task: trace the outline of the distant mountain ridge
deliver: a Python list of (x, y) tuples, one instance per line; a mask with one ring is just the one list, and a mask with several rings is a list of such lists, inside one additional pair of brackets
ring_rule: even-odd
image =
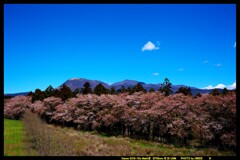
[(140, 82), (133, 80), (129, 80), (127, 79), (119, 82), (117, 82), (109, 86), (112, 87), (113, 87), (117, 90), (121, 88), (121, 86), (124, 86), (127, 90), (128, 87), (132, 88), (133, 87), (138, 83), (142, 84), (140, 85), (145, 85), (145, 83), (144, 82)]
[(77, 88), (81, 89), (81, 88), (85, 87), (83, 86), (86, 82), (90, 82), (89, 83), (92, 89), (93, 90), (100, 82), (104, 87), (109, 89), (111, 87), (108, 84), (101, 81), (95, 80), (90, 80), (83, 78), (72, 78), (70, 79), (69, 79), (60, 86), (57, 88), (60, 88), (64, 83), (67, 86), (73, 91)]
[[(104, 82), (97, 80), (91, 80), (83, 78), (70, 78), (61, 85), (55, 89), (60, 89), (60, 87), (64, 84), (70, 88), (73, 92), (76, 88), (80, 89), (84, 87), (82, 86), (87, 82), (89, 82), (90, 86), (91, 86), (92, 90), (99, 84), (101, 83), (105, 88), (109, 89), (112, 87), (113, 87), (117, 90), (121, 88), (123, 86), (127, 89), (128, 87), (132, 88), (133, 87), (138, 83), (139, 83), (148, 91), (152, 88), (157, 91), (160, 88), (161, 84), (162, 83), (154, 84), (148, 84), (134, 80), (128, 80), (128, 79), (118, 82), (114, 83), (110, 85)], [(213, 89), (201, 89), (194, 87), (183, 85), (172, 85), (171, 91), (172, 90), (174, 94), (180, 87), (190, 87), (192, 94), (195, 95), (198, 93), (204, 94), (208, 94), (212, 92)], [(26, 95), (30, 92), (22, 92), (22, 93), (4, 94), (4, 96), (15, 96), (22, 95)], [(220, 92), (224, 89), (218, 89)]]
[[(112, 87), (113, 87), (117, 90), (124, 86), (126, 90), (129, 86), (131, 88), (133, 87), (138, 83), (139, 83), (148, 91), (152, 88), (157, 91), (160, 88), (161, 84), (162, 83), (154, 84), (147, 84), (143, 82), (140, 82), (135, 80), (131, 80), (127, 79), (119, 82), (114, 83), (110, 85), (104, 82), (97, 80), (91, 80), (83, 78), (73, 78), (69, 79), (61, 85), (61, 87), (64, 83), (66, 85), (73, 91), (77, 88), (82, 89), (85, 82), (89, 82), (90, 86), (91, 84), (92, 91), (100, 82), (105, 88), (109, 89)], [(205, 94), (209, 94), (214, 89), (200, 89), (198, 88), (185, 85), (172, 85), (171, 91), (172, 90), (174, 94), (180, 87), (190, 87), (192, 94), (195, 95), (198, 93)], [(219, 89), (217, 90), (221, 91), (224, 89)]]
[(31, 92), (21, 92), (17, 93), (14, 93), (4, 94), (4, 96), (14, 97), (17, 96), (26, 96)]

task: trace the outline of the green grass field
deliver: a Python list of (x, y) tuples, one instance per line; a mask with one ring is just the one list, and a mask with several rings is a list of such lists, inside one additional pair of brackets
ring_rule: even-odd
[(25, 147), (24, 142), (24, 134), (23, 125), (22, 121), (18, 120), (14, 120), (4, 119), (4, 156), (21, 156), (26, 155), (24, 147)]

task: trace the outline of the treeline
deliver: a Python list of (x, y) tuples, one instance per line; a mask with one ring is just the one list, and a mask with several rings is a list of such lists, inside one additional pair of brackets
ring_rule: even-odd
[(130, 95), (125, 93), (116, 95), (104, 94), (99, 96), (94, 94), (77, 94), (76, 98), (71, 98), (65, 101), (57, 97), (50, 97), (46, 98), (42, 101), (38, 100), (32, 103), (30, 97), (18, 96), (11, 99), (4, 104), (4, 118), (17, 119), (22, 117), (25, 111), (29, 110), (40, 115), (47, 122), (59, 125), (75, 127), (76, 129), (102, 132), (113, 135), (122, 135), (134, 138), (181, 145), (194, 146), (215, 146), (228, 149), (236, 149), (236, 93), (230, 93), (225, 96), (201, 95), (203, 96), (195, 98), (181, 94), (173, 94), (166, 96), (159, 92), (137, 92)]
[[(36, 89), (35, 92), (31, 92), (27, 95), (32, 96), (32, 102), (36, 101), (37, 100), (43, 101), (44, 99), (52, 96), (61, 98), (64, 101), (70, 98), (76, 97), (77, 94), (95, 94), (99, 96), (103, 94), (110, 94), (114, 95), (122, 93), (126, 93), (130, 95), (137, 92), (142, 92), (146, 93), (147, 92), (141, 84), (142, 83), (137, 83), (134, 87), (130, 88), (131, 87), (125, 88), (123, 85), (120, 89), (116, 90), (113, 86), (109, 89), (105, 88), (100, 82), (93, 90), (88, 82), (86, 82), (83, 87), (82, 89), (77, 88), (72, 92), (70, 88), (64, 84), (58, 89), (54, 89), (51, 85), (44, 90), (46, 91), (41, 91), (40, 89)], [(165, 78), (163, 83), (162, 83), (160, 89), (159, 87), (158, 91), (166, 96), (173, 94), (171, 87), (172, 83), (170, 82), (168, 78)], [(176, 93), (183, 93), (181, 94), (192, 96), (191, 90), (190, 87), (180, 87)], [(226, 95), (230, 92), (225, 88), (224, 88), (223, 92), (218, 91), (218, 89), (215, 89), (210, 93), (215, 96), (220, 95)], [(156, 91), (152, 88), (148, 91), (150, 92), (154, 92)], [(194, 98), (199, 97), (202, 95), (199, 93)]]
[[(127, 90), (123, 85), (120, 89), (116, 90), (113, 86), (109, 89), (105, 88), (100, 82), (92, 91), (92, 89), (89, 83), (90, 82), (86, 82), (83, 87), (82, 89), (77, 88), (72, 92), (70, 88), (67, 86), (65, 84), (60, 87), (60, 89), (55, 89), (50, 85), (51, 86), (47, 87), (45, 91), (41, 91), (40, 89), (36, 89), (35, 92), (31, 92), (27, 95), (32, 96), (32, 102), (39, 100), (43, 101), (44, 99), (52, 96), (61, 98), (64, 101), (70, 98), (76, 97), (77, 94), (95, 94), (99, 96), (103, 94), (109, 94), (116, 95), (114, 94), (124, 93), (128, 92), (130, 94), (134, 94), (132, 93), (143, 91), (141, 92), (146, 92), (146, 90), (142, 87), (143, 86), (139, 83), (132, 88), (128, 87)], [(151, 92), (156, 91), (153, 89), (151, 89)]]

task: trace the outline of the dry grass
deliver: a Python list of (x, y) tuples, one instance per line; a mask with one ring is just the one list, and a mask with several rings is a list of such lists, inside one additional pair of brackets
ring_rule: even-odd
[(30, 139), (29, 143), (29, 147), (32, 151), (33, 148), (39, 155), (44, 156), (75, 156), (73, 155), (82, 156), (235, 156), (236, 154), (230, 151), (220, 151), (215, 148), (201, 149), (180, 147), (179, 149), (173, 145), (159, 144), (161, 143), (142, 141), (144, 140), (135, 140), (125, 137), (108, 137), (100, 135), (95, 132), (88, 132), (78, 131), (71, 128), (55, 126), (43, 123), (37, 116), (31, 113), (27, 113), (24, 118), (24, 122), (27, 135)]
[(74, 148), (74, 139), (66, 137), (66, 135), (63, 131), (59, 130), (56, 130), (50, 127), (46, 124), (36, 115), (32, 113), (28, 112), (26, 112), (23, 120), (25, 129), (26, 135), (29, 138), (27, 147), (29, 152), (36, 151), (37, 155), (44, 156), (70, 156), (75, 155)]

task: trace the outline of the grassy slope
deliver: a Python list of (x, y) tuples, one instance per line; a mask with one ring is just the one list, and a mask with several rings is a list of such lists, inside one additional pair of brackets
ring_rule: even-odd
[(24, 138), (23, 125), (22, 121), (16, 120), (14, 120), (4, 119), (4, 156), (17, 156), (26, 155), (24, 149)]

